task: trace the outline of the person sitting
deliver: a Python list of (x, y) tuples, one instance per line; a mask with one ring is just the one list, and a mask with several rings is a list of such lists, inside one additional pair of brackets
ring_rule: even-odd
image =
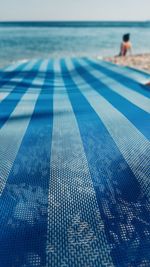
[(126, 56), (129, 50), (131, 54), (131, 50), (132, 46), (130, 40), (130, 34), (126, 34), (124, 35), (123, 36), (123, 40), (121, 44), (121, 47), (119, 56)]

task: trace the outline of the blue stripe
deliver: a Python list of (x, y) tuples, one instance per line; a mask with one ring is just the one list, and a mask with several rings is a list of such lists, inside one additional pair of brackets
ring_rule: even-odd
[(143, 133), (146, 138), (150, 140), (150, 134), (149, 136), (150, 130), (150, 126), (147, 122), (150, 118), (149, 114), (136, 106), (129, 101), (113, 91), (107, 86), (102, 82), (87, 71), (85, 67), (84, 67), (75, 59), (74, 58), (73, 62), (77, 71), (79, 75), (81, 75), (88, 84), (92, 84), (93, 89), (94, 89), (99, 93), (117, 109), (129, 119), (141, 133)]
[[(97, 115), (81, 93), (81, 92), (73, 80), (67, 68), (64, 60), (61, 61), (62, 74), (68, 93), (77, 121), (89, 165), (91, 176), (92, 177), (101, 216), (105, 226), (105, 231), (108, 241), (112, 247), (111, 255), (116, 267), (122, 267), (131, 266), (136, 267), (140, 265), (143, 259), (150, 260), (149, 250), (150, 242), (149, 235), (147, 234), (150, 230), (149, 220), (150, 222), (150, 207), (146, 197), (141, 197), (139, 184), (125, 161), (105, 127)], [(87, 76), (89, 75), (85, 70), (81, 69), (83, 74)], [(92, 87), (93, 85), (93, 80), (90, 80)], [(84, 87), (86, 89), (85, 84)]]
[(113, 78), (119, 82), (120, 82), (125, 85), (132, 90), (136, 91), (149, 98), (149, 89), (145, 86), (133, 80), (132, 78), (124, 76), (123, 74), (118, 73), (113, 70), (113, 72), (111, 69), (104, 66), (103, 66), (101, 62), (97, 63), (97, 64), (90, 60), (86, 58), (87, 59), (83, 59), (88, 63), (91, 64), (95, 69), (99, 70), (104, 73), (108, 76)]
[(15, 86), (15, 87), (10, 93), (0, 104), (0, 129), (9, 118), (11, 114), (17, 105), (30, 86), (32, 86), (32, 82), (35, 77), (37, 76), (38, 72), (38, 68), (39, 68), (42, 61), (41, 60), (37, 62), (31, 71), (27, 72), (25, 72), (23, 80)]
[[(0, 267), (8, 267), (13, 266), (17, 267), (24, 266), (33, 266), (33, 262), (36, 260), (40, 262), (40, 264), (35, 266), (45, 266), (46, 262), (46, 252), (47, 216), (48, 193), (50, 172), (50, 157), (52, 133), (53, 115), (53, 91), (54, 73), (52, 69), (53, 65), (53, 61), (50, 61), (48, 67), (46, 76), (41, 93), (38, 99), (27, 131), (15, 161), (7, 182), (6, 187), (1, 198), (0, 219), (0, 248), (1, 246), (0, 254), (1, 262)], [(39, 78), (46, 74), (39, 72)], [(12, 251), (11, 252), (8, 258), (8, 251)]]

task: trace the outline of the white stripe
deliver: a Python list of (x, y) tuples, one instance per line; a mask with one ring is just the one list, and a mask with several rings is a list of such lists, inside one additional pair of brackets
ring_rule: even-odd
[(28, 62), (28, 64), (33, 64), (31, 63), (35, 64), (36, 60), (34, 60), (28, 61), (28, 60), (24, 62), (23, 63), (19, 61), (14, 64), (12, 64), (5, 68), (4, 69), (5, 72), (10, 72), (14, 71), (21, 65)]
[(116, 73), (121, 74), (128, 78), (130, 78), (137, 82), (144, 84), (145, 84), (150, 81), (150, 75), (138, 72), (136, 72), (136, 70), (121, 66), (116, 66), (118, 65), (107, 63), (109, 62), (99, 61), (95, 61), (95, 63), (99, 64), (106, 67), (107, 68), (116, 72)]
[(39, 87), (43, 85), (43, 81), (42, 80), (44, 75), (45, 78), (45, 71), (47, 68), (49, 61), (50, 60), (43, 60), (41, 65), (40, 66), (38, 70), (38, 74), (39, 74), (36, 80), (35, 79), (32, 83), (33, 86), (38, 86)]
[[(0, 193), (1, 195), (6, 184), (8, 176), (10, 172), (17, 154), (24, 136), (26, 132), (28, 126), (33, 112), (36, 104), (36, 102), (41, 91), (41, 89), (34, 91), (33, 90), (32, 85), (24, 95), (12, 113), (9, 119), (0, 130)], [(43, 77), (43, 83), (44, 81), (44, 77)], [(38, 77), (34, 80), (38, 79)]]
[[(19, 66), (25, 63), (25, 62), (22, 63), (18, 61), (19, 62), (14, 63), (16, 64), (11, 64), (3, 69), (3, 71), (7, 72), (11, 72), (16, 70), (18, 67)], [(27, 62), (27, 61), (26, 60), (26, 62)]]
[[(100, 71), (96, 70), (93, 66), (89, 65), (88, 67), (88, 71), (96, 78), (98, 79), (111, 89), (113, 91), (125, 98), (140, 108), (149, 113), (150, 113), (150, 99), (149, 99), (143, 95), (137, 92), (132, 90), (128, 87), (104, 74)], [(82, 60), (80, 60), (81, 64), (84, 66), (82, 62)]]
[[(14, 89), (15, 87), (25, 79), (25, 77), (20, 77), (21, 72), (20, 74), (19, 72), (16, 76), (10, 79), (9, 78), (9, 83), (0, 87), (0, 102), (4, 100)], [(23, 72), (24, 72), (28, 70), (28, 71), (32, 71), (31, 70), (34, 66), (36, 62), (36, 60), (34, 60), (30, 62), (20, 71)], [(15, 85), (13, 86), (11, 86), (10, 82), (15, 83)]]
[(49, 60), (43, 60), (41, 65), (40, 66), (38, 71), (41, 72), (43, 72), (45, 76), (45, 71), (47, 70), (47, 65), (48, 67)]
[(76, 266), (80, 267), (95, 266), (113, 266), (112, 260), (110, 254), (110, 249), (105, 235), (103, 222), (100, 216), (99, 210), (87, 162), (76, 119), (69, 100), (59, 69), (59, 61), (55, 62), (54, 66), (56, 74), (54, 88), (54, 116), (51, 155), (49, 196), (48, 211), (47, 249), (47, 266)]
[[(111, 135), (122, 154), (134, 174), (138, 180), (140, 184), (144, 194), (150, 195), (150, 166), (149, 162), (150, 154), (150, 145), (149, 141), (145, 138), (143, 134), (139, 132), (137, 128), (120, 112), (114, 107), (104, 98), (100, 94), (95, 91), (91, 85), (85, 84), (84, 78), (80, 77), (74, 70), (74, 74), (76, 78), (75, 81), (76, 85), (81, 84), (79, 88), (82, 93), (88, 101), (100, 118)], [(71, 61), (69, 62), (68, 67), (74, 68)]]
[(31, 71), (31, 70), (35, 65), (38, 61), (39, 60), (33, 60), (29, 61), (27, 65), (22, 69), (24, 70), (20, 70), (24, 72), (27, 71)]

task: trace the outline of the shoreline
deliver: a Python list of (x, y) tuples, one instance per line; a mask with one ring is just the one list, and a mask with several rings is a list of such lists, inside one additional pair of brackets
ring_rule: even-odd
[[(114, 56), (104, 57), (97, 57), (98, 60), (102, 60), (113, 63), (117, 65), (129, 67), (135, 68), (135, 69), (143, 71), (148, 73), (149, 75), (150, 73), (150, 53), (145, 53), (141, 54), (129, 55), (125, 57)], [(9, 64), (0, 64), (0, 69), (2, 69), (10, 65), (20, 62), (20, 63), (28, 61), (29, 59), (22, 59), (14, 61)]]
[(111, 62), (115, 64), (123, 66), (132, 67), (149, 73), (150, 75), (150, 53), (145, 53), (143, 54), (129, 55), (125, 57), (103, 57), (102, 59), (105, 61)]

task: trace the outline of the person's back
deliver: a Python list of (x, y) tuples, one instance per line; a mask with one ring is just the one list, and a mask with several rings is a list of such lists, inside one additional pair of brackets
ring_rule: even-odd
[(130, 40), (130, 34), (125, 34), (123, 37), (123, 42), (121, 43), (121, 47), (119, 56), (126, 56), (127, 52), (130, 51), (131, 51), (132, 46)]

